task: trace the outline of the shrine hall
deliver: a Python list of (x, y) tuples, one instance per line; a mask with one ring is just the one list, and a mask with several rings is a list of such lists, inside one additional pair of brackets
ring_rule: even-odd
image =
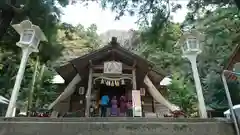
[[(59, 74), (65, 81), (65, 83), (58, 86), (59, 95), (55, 101), (49, 105), (49, 109), (53, 109), (51, 117), (71, 117), (71, 113), (73, 117), (99, 117), (100, 112), (99, 105), (101, 98), (104, 94), (108, 94), (110, 101), (114, 96), (118, 99), (124, 95), (127, 99), (132, 101), (133, 112), (133, 116), (142, 117), (146, 117), (154, 115), (161, 117), (166, 114), (177, 109), (177, 107), (169, 102), (165, 97), (167, 96), (167, 90), (165, 86), (160, 86), (160, 82), (166, 75), (163, 70), (154, 68), (154, 64), (124, 48), (117, 42), (117, 38), (113, 37), (109, 44), (95, 51), (72, 60), (66, 64), (56, 69)], [(111, 117), (108, 113), (106, 117)]]

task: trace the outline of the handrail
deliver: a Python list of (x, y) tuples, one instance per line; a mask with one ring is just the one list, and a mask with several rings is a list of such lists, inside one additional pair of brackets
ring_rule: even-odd
[(231, 97), (227, 83), (225, 75), (226, 72), (229, 72), (234, 73), (234, 72), (226, 70), (223, 71), (221, 77), (222, 75), (222, 79), (225, 91), (227, 97), (228, 103), (230, 109), (231, 115), (233, 119), (234, 124), (237, 135), (240, 135), (238, 123), (236, 117), (235, 111), (233, 109), (233, 105)]

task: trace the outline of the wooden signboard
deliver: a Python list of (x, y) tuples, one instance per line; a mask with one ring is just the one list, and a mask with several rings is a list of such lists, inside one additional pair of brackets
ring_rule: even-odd
[(140, 88), (140, 94), (141, 96), (145, 96), (145, 88)]
[(104, 73), (109, 74), (122, 74), (122, 63), (121, 62), (111, 61), (107, 61), (109, 62), (104, 62)]
[(79, 92), (78, 90), (79, 94), (80, 95), (84, 95), (85, 91), (85, 88), (83, 87), (79, 87)]

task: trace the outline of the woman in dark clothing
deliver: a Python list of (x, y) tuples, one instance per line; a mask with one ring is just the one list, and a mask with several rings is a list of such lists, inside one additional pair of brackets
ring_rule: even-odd
[(125, 116), (126, 110), (126, 100), (125, 96), (121, 96), (120, 99), (120, 114), (118, 115), (122, 116)]

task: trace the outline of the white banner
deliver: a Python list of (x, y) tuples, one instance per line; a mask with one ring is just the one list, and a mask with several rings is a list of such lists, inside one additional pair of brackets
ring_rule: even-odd
[(138, 90), (132, 90), (132, 97), (133, 111), (133, 116), (136, 116), (141, 117), (142, 115), (141, 99), (140, 91)]

